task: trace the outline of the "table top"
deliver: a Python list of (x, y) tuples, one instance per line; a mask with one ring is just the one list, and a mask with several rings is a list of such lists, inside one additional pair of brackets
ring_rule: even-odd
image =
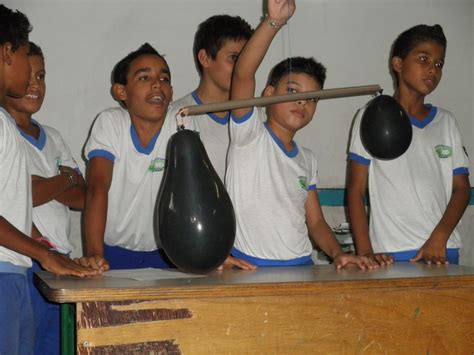
[(104, 276), (82, 278), (71, 276), (58, 276), (44, 271), (35, 274), (35, 283), (43, 294), (50, 300), (61, 303), (70, 303), (86, 301), (113, 301), (181, 298), (224, 297), (238, 297), (262, 295), (283, 295), (338, 291), (345, 289), (377, 288), (420, 287), (474, 287), (474, 267), (455, 265), (427, 265), (423, 263), (397, 263), (373, 270), (363, 270), (353, 267), (337, 270), (334, 265), (322, 265), (291, 267), (261, 267), (253, 271), (230, 269), (215, 271), (203, 277), (197, 277), (144, 281)]

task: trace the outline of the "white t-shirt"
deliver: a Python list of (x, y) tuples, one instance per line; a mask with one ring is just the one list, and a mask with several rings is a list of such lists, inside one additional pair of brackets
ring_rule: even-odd
[[(57, 130), (45, 125), (43, 126), (33, 119), (33, 123), (40, 129), (40, 134), (38, 140), (20, 130), (21, 135), (26, 139), (27, 143), (25, 144), (28, 152), (30, 174), (48, 178), (55, 176), (59, 174), (59, 166), (65, 166), (70, 167), (79, 171), (79, 168), (72, 155), (69, 148)], [(44, 204), (33, 208), (33, 222), (36, 226), (42, 235), (54, 245), (56, 250), (62, 253), (67, 254), (71, 253), (74, 248), (73, 244), (69, 241), (70, 227), (70, 215), (69, 208), (61, 202), (52, 200)]]
[[(375, 159), (365, 150), (360, 138), (360, 123), (364, 110), (360, 110), (354, 124), (350, 148), (349, 159), (369, 166), (370, 227), (369, 231), (374, 253), (418, 250), (429, 237), (444, 213), (452, 193), (453, 175), (460, 174), (468, 174), (468, 160), (463, 148), (457, 122), (450, 112), (430, 105), (430, 113), (421, 121), (411, 117), (413, 132), (412, 143), (406, 152), (398, 158), (387, 161)], [(447, 244), (447, 248), (459, 248), (461, 244), (459, 233), (455, 228)]]
[[(189, 120), (194, 121), (194, 125), (199, 134), (211, 162), (214, 168), (223, 182), (224, 180), (226, 164), (226, 160), (229, 143), (229, 129), (228, 125), (230, 114), (223, 118), (211, 113), (187, 117)], [(172, 110), (178, 110), (187, 106), (198, 105), (202, 104), (202, 102), (195, 91), (175, 101), (171, 104)]]
[(294, 143), (294, 149), (287, 151), (282, 143), (264, 123), (266, 119), (264, 109), (255, 109), (240, 119), (232, 117), (230, 125), (231, 139), (226, 179), (226, 185), (235, 210), (237, 224), (235, 248), (248, 255), (262, 259), (279, 260), (289, 260), (309, 256), (313, 250), (305, 221), (305, 204), (309, 190), (315, 190), (318, 177), (316, 158), (311, 151)]
[[(31, 177), (28, 168), (28, 159), (24, 141), (21, 137), (17, 129), (16, 124), (12, 117), (2, 108), (0, 108), (0, 215), (2, 216), (20, 231), (29, 236), (31, 235), (32, 221)], [(30, 258), (6, 248), (0, 246), (0, 262), (8, 262), (18, 266), (31, 267), (32, 263)]]
[(166, 157), (166, 150), (169, 139), (177, 130), (176, 120), (171, 115), (167, 115), (163, 126), (147, 147), (142, 147), (128, 112), (121, 108), (111, 108), (100, 113), (95, 122), (85, 148), (86, 157), (90, 160), (96, 157), (102, 157), (114, 161), (112, 181), (108, 195), (108, 208), (104, 242), (111, 246), (117, 246), (136, 251), (149, 251), (156, 250), (158, 246), (154, 231), (154, 213), (156, 201), (164, 170)]

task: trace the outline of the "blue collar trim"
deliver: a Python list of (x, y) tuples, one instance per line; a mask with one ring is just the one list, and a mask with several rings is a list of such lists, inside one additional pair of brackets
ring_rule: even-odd
[(38, 139), (24, 132), (21, 128), (17, 126), (18, 129), (21, 135), (30, 143), (38, 149), (41, 150), (43, 149), (46, 143), (46, 136), (45, 132), (43, 128), (36, 120), (32, 119), (32, 123), (39, 128), (39, 135)]
[(420, 120), (413, 116), (409, 116), (412, 125), (418, 128), (422, 129), (428, 125), (435, 118), (437, 111), (437, 107), (434, 106), (430, 104), (426, 104), (426, 107), (430, 110), (427, 116)]
[(273, 139), (284, 153), (289, 157), (291, 158), (295, 157), (298, 153), (298, 148), (297, 144), (293, 141), (292, 140), (293, 147), (291, 150), (287, 150), (283, 143), (275, 134), (268, 125), (265, 121), (264, 125), (267, 130)]
[(156, 142), (160, 134), (161, 130), (161, 129), (157, 132), (155, 136), (151, 139), (150, 143), (145, 147), (142, 146), (139, 139), (137, 132), (133, 124), (131, 124), (130, 129), (130, 133), (134, 147), (140, 153), (148, 155), (153, 151)]
[[(225, 117), (222, 117), (222, 118), (218, 116), (213, 113), (207, 113), (207, 117), (208, 116), (217, 123), (222, 124), (220, 125), (225, 125), (229, 122), (230, 116), (230, 112), (228, 112)], [(196, 91), (193, 91), (192, 94), (191, 94), (196, 103), (199, 105), (203, 104), (202, 100), (199, 98)]]

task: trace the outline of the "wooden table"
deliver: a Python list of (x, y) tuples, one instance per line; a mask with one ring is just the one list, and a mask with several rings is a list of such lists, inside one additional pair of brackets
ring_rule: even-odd
[(55, 302), (75, 304), (77, 342), (74, 346), (79, 354), (224, 354), (258, 353), (263, 354), (352, 354), (358, 353), (427, 354), (472, 354), (474, 350), (474, 268), (454, 265), (439, 266), (420, 264), (399, 263), (373, 271), (363, 271), (353, 268), (338, 271), (331, 265), (276, 268), (260, 268), (255, 271), (227, 270), (204, 277), (153, 281), (139, 281), (106, 277), (82, 279), (71, 277), (58, 277), (46, 272), (37, 273), (35, 282), (46, 297)]

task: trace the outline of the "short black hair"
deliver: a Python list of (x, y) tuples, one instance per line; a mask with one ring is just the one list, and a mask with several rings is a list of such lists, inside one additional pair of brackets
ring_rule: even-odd
[(29, 49), (28, 56), (36, 56), (34, 55), (41, 57), (43, 60), (44, 62), (44, 56), (41, 47), (34, 43), (35, 42), (30, 41), (29, 44)]
[(130, 65), (132, 61), (143, 55), (154, 55), (160, 58), (168, 65), (164, 57), (154, 48), (148, 43), (145, 43), (136, 50), (130, 53), (125, 57), (118, 62), (114, 67), (112, 74), (112, 84), (118, 84), (127, 85), (127, 77)]
[(25, 14), (19, 11), (14, 11), (6, 7), (2, 4), (0, 4), (0, 45), (3, 45), (8, 42), (12, 44), (12, 50), (15, 51), (20, 46), (28, 44), (28, 38), (32, 28), (28, 19)]
[(390, 58), (398, 57), (403, 59), (406, 58), (410, 51), (414, 49), (419, 44), (423, 42), (434, 42), (440, 45), (446, 50), (447, 40), (442, 28), (438, 23), (432, 26), (421, 24), (410, 28), (399, 35), (394, 42), (392, 48), (392, 52)]
[(323, 89), (326, 78), (326, 70), (325, 66), (318, 62), (312, 57), (294, 57), (285, 59), (277, 64), (273, 68), (270, 72), (267, 82), (267, 86), (276, 86), (281, 79), (286, 75), (293, 73), (303, 73), (308, 75), (315, 79), (322, 89)]
[(199, 25), (194, 37), (193, 52), (196, 67), (200, 75), (202, 74), (202, 66), (198, 59), (198, 52), (203, 48), (212, 59), (215, 59), (218, 52), (223, 46), (225, 41), (230, 40), (234, 41), (247, 40), (252, 36), (253, 30), (247, 22), (239, 16), (221, 15), (215, 15), (210, 17)]

